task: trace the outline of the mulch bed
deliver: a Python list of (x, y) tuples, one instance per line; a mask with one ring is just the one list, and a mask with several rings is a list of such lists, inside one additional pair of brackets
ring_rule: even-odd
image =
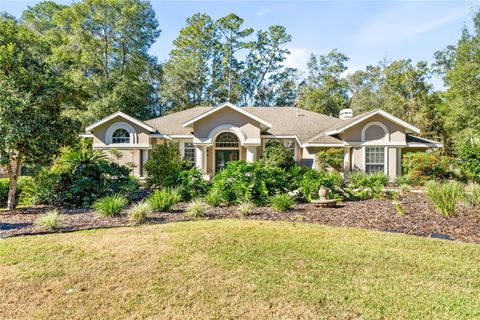
[[(480, 243), (480, 208), (474, 210), (459, 206), (458, 213), (455, 217), (446, 218), (436, 213), (432, 205), (423, 194), (410, 193), (400, 200), (406, 211), (404, 216), (398, 215), (390, 200), (369, 200), (354, 202), (345, 202), (336, 208), (318, 208), (310, 204), (296, 204), (293, 210), (283, 213), (277, 212), (268, 207), (256, 207), (246, 219), (259, 220), (276, 220), (302, 222), (342, 227), (354, 227), (391, 232), (397, 232), (421, 236)], [(0, 212), (0, 238), (33, 234), (50, 233), (52, 232), (35, 225), (34, 221), (44, 213), (47, 208), (21, 208), (14, 211), (8, 211)], [(114, 218), (100, 218), (93, 210), (83, 209), (77, 210), (61, 210), (65, 215), (65, 220), (60, 232), (99, 228), (105, 228), (131, 225), (125, 214)], [(186, 208), (186, 203), (180, 203), (170, 212), (152, 214), (146, 223), (152, 224), (191, 220), (184, 215)], [(241, 218), (236, 207), (209, 208), (208, 213), (208, 219)]]

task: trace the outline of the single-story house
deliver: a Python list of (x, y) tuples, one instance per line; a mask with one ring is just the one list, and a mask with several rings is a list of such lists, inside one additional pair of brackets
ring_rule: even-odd
[(368, 172), (383, 172), (391, 177), (400, 176), (402, 155), (413, 150), (424, 151), (442, 146), (438, 142), (419, 137), (420, 129), (380, 109), (373, 110), (354, 117), (351, 109), (342, 110), (338, 118), (317, 113), (294, 107), (238, 107), (230, 103), (224, 103), (214, 107), (196, 107), (145, 121), (141, 121), (121, 112), (114, 113), (87, 127), (83, 136), (93, 138), (93, 148), (103, 150), (121, 164), (132, 165), (134, 176), (145, 177), (144, 163), (148, 160), (151, 151), (156, 145), (168, 142), (177, 142), (182, 156), (209, 176), (223, 169), (228, 162), (242, 159), (248, 162), (252, 162), (262, 157), (265, 144), (269, 139), (279, 139), (286, 147), (291, 148), (297, 163), (315, 168), (318, 166), (316, 155), (320, 150), (328, 148), (342, 148), (344, 152), (343, 170), (345, 175), (354, 170), (362, 170)]

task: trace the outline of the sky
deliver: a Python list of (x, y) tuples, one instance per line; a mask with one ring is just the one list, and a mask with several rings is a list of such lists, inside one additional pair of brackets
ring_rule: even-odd
[[(172, 41), (177, 37), (187, 18), (198, 12), (205, 13), (216, 19), (233, 12), (245, 20), (245, 26), (260, 29), (266, 29), (271, 25), (278, 24), (283, 25), (292, 36), (292, 41), (288, 46), (291, 53), (287, 60), (286, 65), (304, 70), (310, 54), (326, 54), (334, 48), (350, 57), (348, 64), (350, 73), (371, 64), (375, 64), (384, 59), (390, 60), (410, 58), (414, 61), (423, 60), (433, 62), (433, 53), (457, 42), (464, 27), (471, 27), (474, 13), (480, 9), (480, 1), (315, 1), (235, 1), (167, 1), (151, 0), (162, 33), (150, 51), (162, 61), (166, 60), (172, 47)], [(0, 0), (0, 11), (5, 11), (19, 18), (23, 10), (40, 1), (22, 0)], [(65, 4), (71, 4), (73, 1), (56, 1)], [(436, 87), (442, 84), (437, 82), (433, 80)]]

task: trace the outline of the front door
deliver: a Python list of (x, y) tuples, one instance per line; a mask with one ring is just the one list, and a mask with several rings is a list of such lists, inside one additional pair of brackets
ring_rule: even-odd
[(227, 163), (231, 161), (235, 161), (239, 160), (239, 150), (217, 150), (215, 151), (216, 163), (216, 169), (215, 167), (216, 172), (222, 171), (225, 167)]

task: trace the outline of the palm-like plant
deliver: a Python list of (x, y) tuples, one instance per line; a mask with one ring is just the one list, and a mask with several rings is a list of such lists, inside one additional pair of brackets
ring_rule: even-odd
[(86, 149), (74, 150), (70, 149), (66, 149), (59, 160), (62, 165), (73, 168), (80, 166), (96, 165), (101, 161), (106, 159), (106, 155), (102, 153), (102, 152), (98, 150)]

